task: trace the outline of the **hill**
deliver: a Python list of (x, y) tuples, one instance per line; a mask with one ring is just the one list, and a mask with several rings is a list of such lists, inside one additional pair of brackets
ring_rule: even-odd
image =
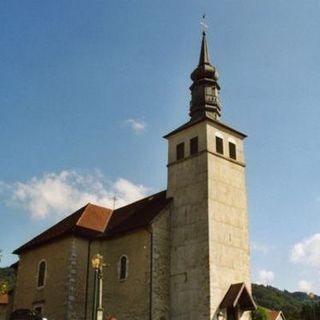
[(282, 310), (287, 320), (300, 320), (302, 316), (300, 316), (303, 305), (307, 304), (320, 303), (320, 297), (315, 295), (311, 297), (307, 294), (302, 292), (295, 292), (291, 293), (286, 290), (280, 290), (274, 287), (255, 284), (252, 284), (252, 290), (253, 296), (258, 305), (270, 309), (278, 310)]

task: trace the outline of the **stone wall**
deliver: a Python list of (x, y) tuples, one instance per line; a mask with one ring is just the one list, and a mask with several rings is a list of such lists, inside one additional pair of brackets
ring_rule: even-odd
[[(141, 229), (123, 236), (103, 241), (96, 241), (92, 243), (91, 252), (91, 256), (98, 253), (102, 255), (107, 266), (104, 270), (103, 305), (106, 316), (114, 315), (117, 319), (126, 320), (143, 320), (149, 319), (150, 311), (150, 238), (150, 232), (145, 229)], [(126, 280), (119, 280), (119, 261), (122, 255), (128, 256), (128, 276)], [(87, 319), (91, 319), (91, 314), (93, 291), (93, 272), (91, 268), (89, 277), (88, 300), (88, 310)]]
[(158, 215), (152, 224), (152, 231), (153, 235), (152, 244), (153, 246), (152, 259), (152, 319), (157, 320), (170, 320), (170, 246), (170, 211), (169, 208)]
[[(171, 320), (186, 320), (190, 319), (208, 320), (210, 311), (209, 302), (209, 273), (208, 212), (208, 184), (206, 144), (206, 125), (204, 121), (198, 124), (174, 135), (169, 138), (168, 190), (168, 196), (174, 197), (173, 201), (171, 217), (171, 265), (170, 270), (171, 292)], [(189, 142), (194, 136), (198, 136), (199, 153), (190, 157)], [(176, 145), (181, 142), (185, 142), (185, 159), (176, 161)]]
[[(14, 304), (14, 309), (23, 308), (31, 309), (36, 305), (43, 305), (44, 315), (51, 320), (78, 320), (91, 319), (93, 294), (93, 276), (94, 272), (91, 266), (91, 258), (97, 253), (102, 254), (107, 265), (104, 271), (103, 304), (105, 315), (113, 315), (122, 320), (138, 320), (149, 319), (152, 311), (156, 315), (168, 315), (168, 269), (169, 235), (167, 227), (169, 217), (168, 212), (160, 215), (154, 224), (154, 228), (153, 270), (154, 278), (153, 283), (154, 293), (153, 297), (154, 307), (151, 311), (151, 292), (150, 271), (152, 266), (151, 261), (151, 230), (142, 229), (111, 239), (91, 242), (85, 239), (70, 236), (28, 251), (22, 254), (20, 258)], [(37, 273), (38, 265), (41, 260), (45, 260), (47, 265), (46, 285), (42, 289), (37, 289)], [(122, 255), (128, 256), (128, 276), (126, 280), (119, 280), (119, 260)]]
[[(87, 241), (80, 238), (75, 238), (70, 236), (28, 251), (20, 255), (20, 257), (14, 301), (14, 310), (22, 308), (31, 309), (36, 305), (43, 305), (44, 315), (51, 320), (57, 320), (66, 319), (70, 320), (77, 319), (83, 319), (83, 312), (85, 296), (84, 293), (84, 280), (86, 265), (86, 259)], [(47, 268), (45, 286), (42, 288), (37, 288), (37, 275), (38, 265), (41, 260), (46, 261)]]
[[(215, 319), (220, 303), (231, 284), (245, 281), (250, 291), (249, 245), (245, 177), (245, 168), (242, 135), (215, 122), (203, 121), (169, 137), (168, 174), (168, 195), (174, 198), (171, 216), (171, 320), (179, 320), (198, 319), (202, 320)], [(190, 156), (189, 143), (194, 136), (198, 136), (199, 146), (198, 153)], [(185, 159), (176, 161), (176, 145), (185, 142)], [(223, 138), (224, 154), (218, 154), (216, 150), (215, 141), (216, 134)], [(233, 160), (229, 156), (229, 142), (236, 144), (237, 159)], [(243, 319), (248, 317), (244, 314)]]
[[(217, 132), (223, 137), (224, 145), (224, 155), (216, 154), (215, 147), (215, 138), (208, 139), (208, 190), (209, 212), (209, 229), (210, 283), (210, 295), (211, 317), (215, 315), (218, 310), (219, 305), (230, 285), (234, 283), (245, 282), (249, 290), (251, 290), (250, 275), (250, 271), (247, 206), (244, 162), (243, 143), (240, 137), (233, 132), (226, 129), (209, 124), (207, 128), (208, 132), (208, 137), (214, 137)], [(235, 161), (229, 158), (228, 149), (228, 141), (231, 137), (236, 144), (237, 154), (237, 160)]]

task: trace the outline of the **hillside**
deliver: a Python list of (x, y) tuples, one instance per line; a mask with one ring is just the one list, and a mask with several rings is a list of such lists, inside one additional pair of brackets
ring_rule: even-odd
[(266, 286), (254, 284), (252, 286), (253, 296), (258, 305), (269, 309), (280, 310), (285, 314), (287, 320), (301, 320), (300, 314), (303, 306), (305, 304), (320, 303), (320, 297), (315, 295), (311, 299), (308, 294), (301, 292), (295, 292), (291, 293), (285, 290), (280, 290), (271, 286)]

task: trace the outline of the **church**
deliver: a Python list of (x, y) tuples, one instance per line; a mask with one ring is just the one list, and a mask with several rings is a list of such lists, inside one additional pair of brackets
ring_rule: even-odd
[(13, 252), (20, 256), (14, 298), (13, 309), (33, 309), (49, 320), (91, 320), (94, 298), (94, 273), (90, 260), (97, 254), (102, 255), (105, 266), (103, 270), (102, 303), (105, 319), (133, 320), (249, 320), (256, 306), (251, 294), (249, 236), (245, 173), (244, 140), (247, 135), (221, 121), (222, 107), (219, 97), (218, 71), (210, 61), (206, 33), (203, 31), (199, 62), (191, 76), (191, 97), (188, 121), (163, 137), (168, 141), (167, 189), (125, 206), (114, 210), (89, 203), (20, 247)]

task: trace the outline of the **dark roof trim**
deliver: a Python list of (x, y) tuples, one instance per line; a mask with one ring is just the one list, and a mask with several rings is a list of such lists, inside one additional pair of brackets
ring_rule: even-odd
[(245, 284), (243, 283), (240, 283), (236, 284), (232, 284), (228, 290), (221, 303), (220, 306), (221, 309), (230, 308), (230, 307), (235, 308), (239, 306), (241, 310), (245, 311), (254, 310), (257, 308), (256, 304), (253, 299)]
[(162, 137), (167, 139), (169, 137), (192, 126), (206, 120), (215, 124), (236, 134), (243, 138), (245, 138), (248, 136), (247, 135), (227, 125), (220, 121), (214, 120), (210, 118), (206, 117), (203, 117), (193, 121), (190, 121), (184, 124), (171, 132), (164, 136)]
[(168, 206), (172, 199), (166, 197), (166, 191), (162, 191), (130, 204), (112, 211), (113, 210), (90, 204), (88, 204), (62, 220), (50, 228), (46, 230), (17, 249), (12, 253), (18, 254), (37, 247), (66, 237), (70, 235), (87, 239), (99, 239), (116, 237), (125, 233), (133, 231), (151, 224), (153, 220), (162, 210)]
[(103, 235), (102, 233), (99, 238), (107, 238), (107, 239), (133, 231), (133, 230), (141, 228), (152, 224), (153, 219), (171, 203), (172, 199), (166, 197), (166, 191), (162, 191), (135, 202), (123, 207), (116, 209)]

